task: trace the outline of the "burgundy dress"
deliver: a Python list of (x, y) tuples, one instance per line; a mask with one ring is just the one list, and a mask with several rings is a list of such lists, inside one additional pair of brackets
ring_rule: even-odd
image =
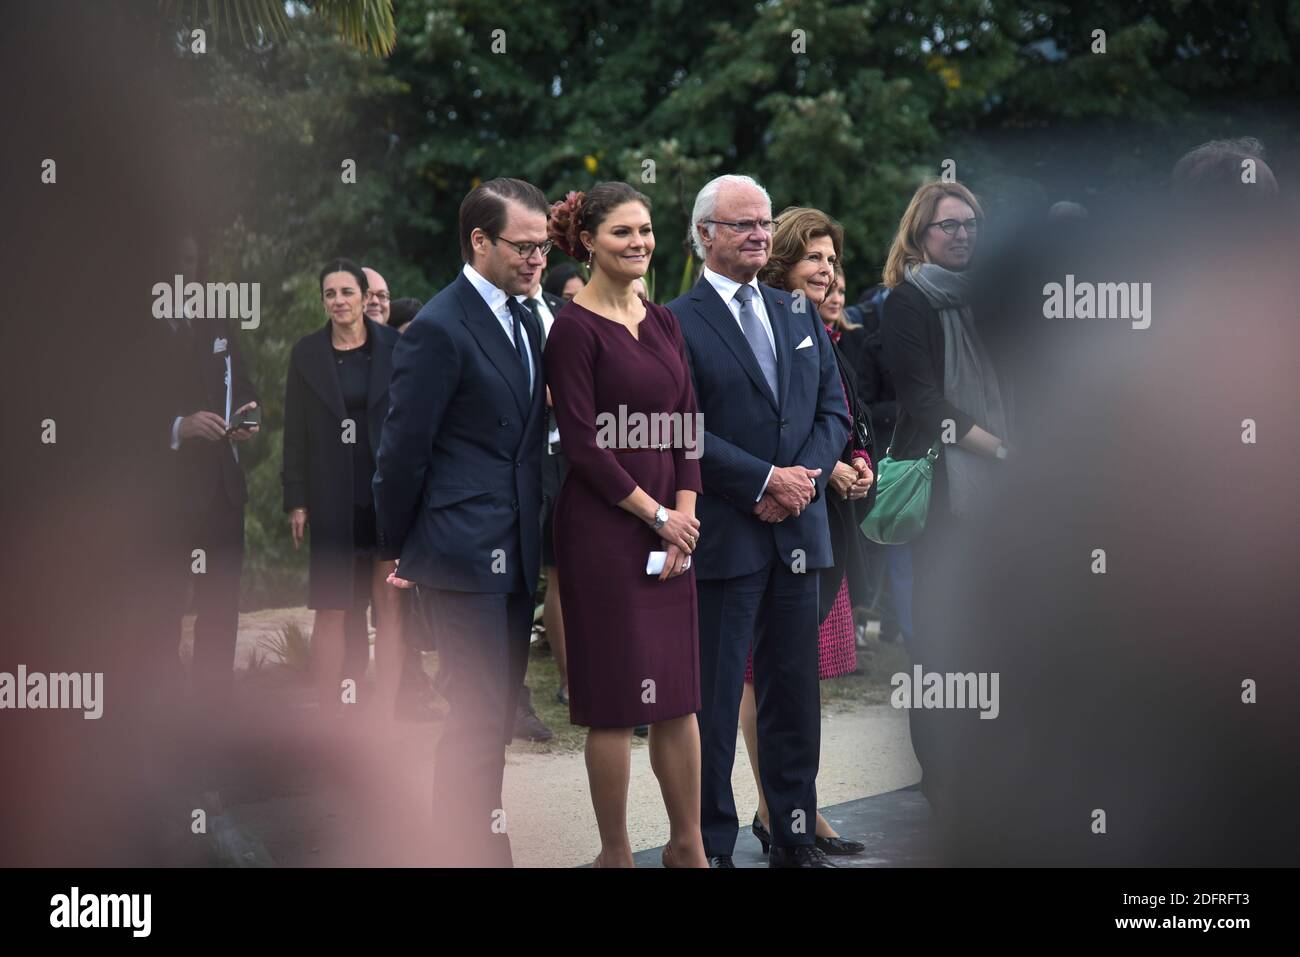
[[(644, 445), (646, 441), (631, 430), (610, 442), (602, 412), (635, 426), (634, 414), (677, 413), (694, 416), (696, 406), (684, 343), (674, 315), (665, 308), (649, 302), (636, 338), (622, 325), (571, 302), (559, 311), (548, 337), (545, 360), (562, 446), (571, 466), (557, 500), (554, 515), (554, 537), (567, 649), (571, 722), (597, 728), (634, 727), (693, 713), (700, 709), (697, 601), (694, 570), (663, 582), (645, 572), (650, 551), (666, 551), (666, 545), (646, 523), (616, 505), (638, 486), (666, 508), (674, 508), (677, 490), (702, 491), (699, 461), (670, 436), (658, 438), (678, 448), (617, 448), (609, 445)], [(703, 442), (702, 430), (678, 433)]]

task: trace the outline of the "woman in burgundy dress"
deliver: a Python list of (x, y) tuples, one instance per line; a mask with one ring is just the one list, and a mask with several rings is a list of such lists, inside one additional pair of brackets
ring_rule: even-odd
[[(701, 486), (696, 408), (683, 339), (670, 311), (636, 296), (632, 282), (646, 272), (654, 246), (648, 199), (624, 183), (600, 183), (587, 194), (573, 193), (552, 207), (551, 236), (569, 254), (589, 261), (592, 279), (557, 316), (548, 338), (545, 361), (558, 425), (571, 466), (554, 511), (554, 536), (567, 643), (571, 721), (589, 727), (585, 758), (602, 847), (594, 866), (633, 866), (626, 821), (632, 731), (636, 725), (649, 724), (651, 765), (659, 781), (670, 822), (670, 836), (662, 856), (665, 866), (707, 866), (700, 830), (700, 745), (695, 713), (700, 706), (696, 587), (688, 562), (701, 534), (694, 504)], [(649, 575), (647, 562), (653, 552), (665, 553), (663, 571)], [(676, 420), (675, 432), (661, 427)]]

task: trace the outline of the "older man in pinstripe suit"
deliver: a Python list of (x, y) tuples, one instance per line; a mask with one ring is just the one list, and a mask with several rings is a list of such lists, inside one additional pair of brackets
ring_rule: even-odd
[(699, 591), (701, 666), (702, 820), (705, 848), (713, 866), (730, 867), (739, 823), (730, 785), (746, 656), (752, 644), (758, 717), (760, 777), (772, 815), (771, 866), (833, 867), (813, 844), (820, 737), (817, 576), (808, 572), (831, 565), (832, 555), (823, 492), (850, 428), (835, 359), (816, 310), (785, 292), (759, 284), (754, 278), (769, 256), (773, 228), (770, 198), (749, 176), (722, 176), (708, 183), (696, 197), (690, 239), (705, 263), (704, 275), (690, 292), (669, 304), (684, 333), (705, 428), (699, 516), (703, 533), (694, 557)]

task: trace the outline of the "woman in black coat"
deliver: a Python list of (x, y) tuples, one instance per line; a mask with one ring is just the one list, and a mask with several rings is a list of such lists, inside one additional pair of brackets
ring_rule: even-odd
[(311, 527), (309, 605), (316, 613), (311, 644), (313, 667), (323, 713), (335, 714), (340, 704), (357, 700), (344, 688), (345, 616), (354, 609), (364, 615), (367, 602), (373, 601), (377, 626), (376, 649), (375, 714), (380, 721), (392, 720), (403, 657), (403, 614), (399, 591), (385, 581), (395, 568), (395, 557), (378, 550), (371, 483), (384, 419), (387, 412), (393, 350), (400, 333), (363, 316), (367, 283), (361, 268), (342, 258), (327, 265), (319, 278), (328, 324), (298, 341), (292, 350), (286, 388), (283, 457), (284, 509), (290, 513), (294, 547), (298, 548), (309, 523)]
[[(951, 672), (962, 659), (961, 635), (943, 630), (943, 613), (953, 600), (947, 570), (970, 543), (959, 533), (971, 516), (986, 513), (1005, 468), (1012, 415), (1010, 394), (996, 372), (973, 315), (968, 268), (976, 247), (982, 215), (977, 199), (960, 183), (931, 182), (918, 189), (905, 212), (888, 257), (883, 278), (891, 290), (884, 306), (881, 328), (885, 359), (894, 379), (899, 407), (891, 457), (915, 461), (934, 449), (937, 455), (925, 528), (911, 543), (914, 572), (913, 609), (914, 630), (908, 650), (913, 664), (929, 672)], [(913, 707), (909, 715), (913, 747), (923, 772), (922, 790), (933, 806), (941, 806), (954, 792), (954, 741), (942, 711)]]

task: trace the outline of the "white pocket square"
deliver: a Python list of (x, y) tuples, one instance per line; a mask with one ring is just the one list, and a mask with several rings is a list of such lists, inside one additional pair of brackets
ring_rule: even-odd
[(811, 336), (807, 336), (796, 346), (796, 350), (812, 347), (813, 344)]

